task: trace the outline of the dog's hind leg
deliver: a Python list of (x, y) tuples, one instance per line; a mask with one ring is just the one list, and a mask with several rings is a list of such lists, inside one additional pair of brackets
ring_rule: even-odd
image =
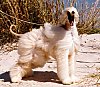
[(28, 76), (32, 74), (32, 70), (30, 69), (32, 69), (31, 64), (33, 63), (31, 63), (33, 52), (34, 49), (36, 44), (37, 36), (35, 32), (36, 31), (32, 32), (29, 32), (21, 36), (20, 40), (19, 38), (18, 48), (18, 52), (19, 56), (18, 63), (13, 67), (12, 67), (10, 71), (10, 75), (12, 82), (19, 82), (22, 78), (23, 77)]
[(11, 68), (10, 73), (11, 81), (14, 82), (19, 82), (23, 79), (21, 78), (24, 77), (31, 76), (32, 74), (32, 70), (31, 66), (28, 62), (26, 63), (18, 63), (13, 67)]
[(20, 52), (20, 56), (19, 57), (18, 62), (15, 66), (10, 69), (10, 73), (11, 81), (13, 82), (17, 82), (21, 81), (22, 77), (23, 77), (27, 76), (32, 75), (32, 69), (31, 65), (32, 55), (32, 49), (22, 48), (21, 47), (18, 51)]

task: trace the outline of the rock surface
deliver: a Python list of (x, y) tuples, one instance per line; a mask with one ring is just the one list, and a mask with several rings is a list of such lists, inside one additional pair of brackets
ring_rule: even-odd
[(0, 87), (43, 87), (41, 86), (46, 87), (99, 87), (100, 85), (100, 54), (100, 34), (94, 34), (90, 35), (84, 35), (80, 36), (80, 38), (81, 44), (80, 49), (76, 56), (76, 76), (80, 78), (80, 81), (77, 83), (76, 83), (69, 85), (63, 85), (59, 80), (56, 73), (56, 61), (53, 59), (49, 60), (43, 68), (38, 68), (34, 70), (33, 71), (33, 77), (23, 78), (22, 82), (16, 83), (11, 83), (10, 80), (9, 73), (9, 69), (15, 64), (17, 60), (19, 55), (18, 55), (16, 50), (11, 51), (13, 52), (5, 53), (0, 52)]

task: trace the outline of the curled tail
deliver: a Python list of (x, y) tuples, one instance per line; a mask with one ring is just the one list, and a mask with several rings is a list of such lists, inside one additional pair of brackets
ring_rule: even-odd
[(23, 34), (18, 34), (16, 33), (12, 30), (14, 26), (15, 30), (16, 29), (16, 25), (11, 25), (10, 27), (10, 31), (13, 35), (17, 36), (21, 36)]

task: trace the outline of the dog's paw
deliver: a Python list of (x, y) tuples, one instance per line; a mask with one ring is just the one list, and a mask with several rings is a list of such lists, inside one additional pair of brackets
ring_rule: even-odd
[(71, 79), (72, 84), (73, 83), (77, 83), (79, 80), (79, 78), (75, 76), (72, 76)]
[(22, 78), (17, 76), (13, 76), (15, 77), (11, 77), (11, 81), (14, 82), (21, 82)]
[(12, 83), (13, 82), (21, 82), (22, 78), (21, 73), (16, 72), (18, 73), (12, 73), (11, 71), (10, 75)]
[(64, 80), (61, 82), (65, 85), (70, 85), (72, 82), (70, 78), (68, 78)]

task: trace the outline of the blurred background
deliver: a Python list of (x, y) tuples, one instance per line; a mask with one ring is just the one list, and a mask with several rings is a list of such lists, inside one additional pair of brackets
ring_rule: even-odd
[[(0, 50), (9, 51), (13, 50), (17, 48), (18, 37), (15, 36), (10, 33), (9, 28), (11, 24), (15, 24), (17, 27), (17, 29), (12, 30), (17, 33), (25, 33), (30, 31), (34, 28), (39, 28), (40, 26), (41, 25), (46, 22), (49, 22), (55, 25), (58, 23), (58, 20), (61, 13), (64, 9), (65, 8), (71, 5), (75, 6), (77, 9), (79, 13), (80, 19), (79, 23), (77, 25), (79, 33), (80, 34), (89, 34), (100, 33), (100, 0), (0, 0)], [(34, 24), (35, 23), (37, 24)]]

